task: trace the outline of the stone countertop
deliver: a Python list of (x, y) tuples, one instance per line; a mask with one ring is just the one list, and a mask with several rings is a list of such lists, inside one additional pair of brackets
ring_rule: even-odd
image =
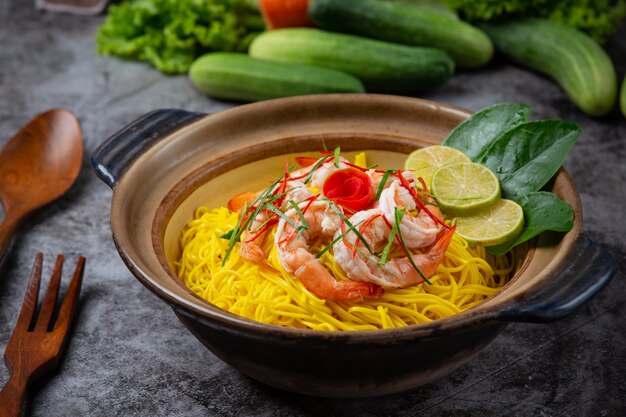
[[(146, 65), (95, 55), (94, 34), (102, 18), (36, 13), (31, 1), (3, 0), (0, 9), (0, 146), (33, 116), (49, 108), (64, 107), (76, 112), (81, 122), (85, 143), (85, 162), (77, 182), (67, 195), (38, 213), (20, 229), (0, 275), (0, 349), (4, 349), (16, 320), (31, 266), (37, 250), (45, 253), (44, 275), (49, 274), (56, 253), (65, 253), (72, 264), (80, 252), (88, 259), (78, 318), (59, 372), (41, 381), (29, 391), (24, 415), (41, 416), (309, 416), (464, 416), (468, 415), (559, 416), (622, 416), (626, 406), (626, 287), (624, 282), (626, 267), (626, 121), (616, 112), (605, 118), (593, 119), (578, 111), (551, 80), (496, 59), (486, 70), (458, 73), (446, 86), (423, 97), (476, 110), (495, 102), (518, 101), (531, 105), (534, 118), (555, 118), (577, 122), (584, 131), (565, 164), (578, 187), (584, 208), (586, 234), (612, 251), (617, 263), (617, 275), (603, 291), (567, 319), (551, 324), (511, 324), (473, 361), (434, 383), (404, 393), (372, 399), (330, 400), (294, 395), (271, 388), (248, 378), (216, 358), (182, 327), (170, 309), (132, 277), (117, 254), (111, 238), (108, 220), (111, 192), (93, 173), (88, 163), (91, 152), (120, 127), (155, 108), (177, 108), (212, 113), (233, 106), (229, 103), (212, 100), (195, 90), (185, 76), (165, 76)], [(605, 46), (615, 61), (621, 79), (626, 69), (626, 26)], [(4, 384), (9, 373), (0, 366), (0, 384)]]

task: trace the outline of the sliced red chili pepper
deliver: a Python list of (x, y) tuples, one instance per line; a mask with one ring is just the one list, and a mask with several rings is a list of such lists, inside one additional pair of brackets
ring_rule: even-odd
[(403, 171), (399, 169), (396, 175), (399, 179), (402, 186), (407, 189), (415, 201), (416, 205), (420, 210), (424, 210), (435, 222), (441, 225), (445, 228), (450, 229), (451, 227), (436, 217), (422, 202), (418, 197), (416, 189), (409, 184), (408, 180), (402, 175)]

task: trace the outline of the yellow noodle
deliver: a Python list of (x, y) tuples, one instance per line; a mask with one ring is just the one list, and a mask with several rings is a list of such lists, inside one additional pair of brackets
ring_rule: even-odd
[[(200, 207), (181, 233), (180, 240), (182, 251), (181, 259), (176, 263), (179, 278), (198, 296), (219, 307), (238, 315), (264, 323), (295, 328), (336, 331), (388, 329), (423, 323), (451, 316), (475, 306), (497, 293), (521, 266), (526, 248), (515, 248), (509, 255), (497, 257), (490, 255), (482, 246), (471, 246), (456, 234), (452, 240), (445, 257), (431, 281), (433, 285), (421, 284), (401, 289), (387, 289), (380, 298), (354, 301), (337, 301), (321, 300), (307, 290), (300, 281), (283, 270), (271, 236), (266, 239), (263, 248), (276, 272), (249, 262), (240, 257), (237, 244), (223, 267), (222, 262), (228, 248), (228, 241), (219, 237), (236, 226), (237, 215), (224, 207), (212, 209)], [(333, 258), (332, 251), (328, 251), (319, 259), (339, 281), (348, 279)]]

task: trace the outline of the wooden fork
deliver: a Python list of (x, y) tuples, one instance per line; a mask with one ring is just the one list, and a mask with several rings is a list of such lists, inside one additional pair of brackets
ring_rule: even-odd
[(51, 370), (59, 364), (75, 311), (82, 281), (85, 263), (85, 258), (80, 256), (66, 294), (59, 309), (57, 319), (53, 320), (60, 285), (63, 259), (63, 255), (58, 256), (38, 317), (36, 315), (36, 310), (41, 278), (43, 255), (38, 253), (34, 264), (21, 310), (14, 330), (4, 353), (5, 361), (11, 374), (7, 383), (0, 393), (0, 417), (12, 417), (20, 415), (26, 389), (35, 380)]

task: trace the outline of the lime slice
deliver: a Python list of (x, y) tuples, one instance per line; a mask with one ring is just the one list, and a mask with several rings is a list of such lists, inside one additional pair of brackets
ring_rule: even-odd
[(494, 204), (500, 198), (500, 182), (493, 172), (483, 165), (469, 162), (446, 165), (438, 169), (433, 175), (431, 190), (443, 211), (452, 215), (469, 215), (482, 210)]
[(524, 218), (522, 209), (520, 205), (510, 200), (504, 199), (500, 199), (490, 207), (480, 212), (473, 215), (456, 217), (456, 222), (457, 226), (456, 233), (465, 239), (470, 243), (480, 243), (486, 246), (501, 244), (514, 238), (520, 234), (524, 225)]
[(432, 145), (416, 150), (409, 155), (405, 162), (405, 170), (413, 170), (416, 179), (421, 177), (430, 189), (432, 176), (437, 169), (445, 165), (464, 162), (470, 162), (469, 158), (459, 150), (447, 146), (437, 145)]

